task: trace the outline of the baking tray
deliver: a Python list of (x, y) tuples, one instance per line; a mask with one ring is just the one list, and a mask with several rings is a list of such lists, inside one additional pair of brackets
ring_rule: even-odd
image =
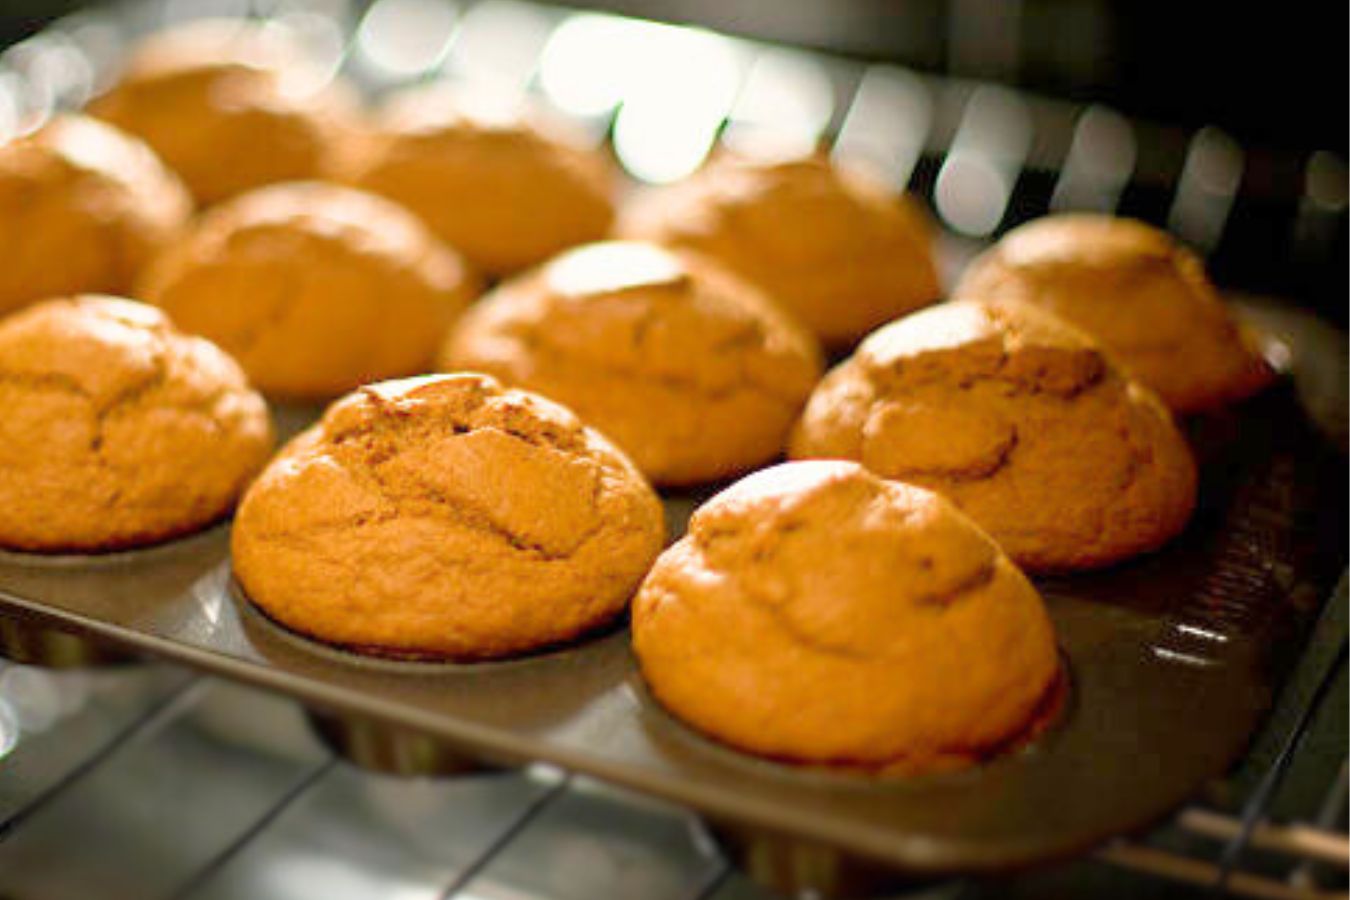
[[(1205, 461), (1201, 508), (1186, 535), (1160, 554), (1097, 574), (1039, 581), (1058, 630), (1071, 679), (1067, 705), (1053, 726), (1034, 743), (970, 771), (903, 781), (801, 770), (746, 757), (696, 735), (663, 712), (641, 687), (623, 626), (580, 644), (519, 660), (462, 665), (379, 662), (318, 645), (280, 629), (243, 600), (230, 574), (227, 524), (158, 548), (92, 557), (44, 557), (0, 553), (0, 611), (23, 644), (22, 623), (68, 629), (292, 696), (320, 711), (320, 732), (336, 743), (368, 743), (412, 733), (439, 740), (416, 745), (420, 755), (443, 757), (437, 768), (454, 772), (468, 759), (506, 766), (542, 760), (694, 807), (737, 849), (845, 851), (914, 875), (1001, 869), (1070, 854), (1165, 814), (1241, 753), (1346, 564), (1345, 335), (1291, 309), (1267, 304), (1247, 309), (1289, 352), (1290, 377), (1262, 398), (1232, 412), (1191, 422), (1192, 438)], [(116, 8), (116, 28), (130, 35), (154, 24), (154, 3)], [(705, 493), (665, 498), (672, 539)], [(367, 91), (388, 87), (362, 68), (359, 54), (342, 66)], [(279, 410), (281, 431), (292, 432), (317, 415), (317, 410)], [(955, 269), (975, 245), (946, 239), (946, 259)], [(827, 859), (819, 854), (789, 852), (788, 865)], [(366, 753), (385, 768), (400, 770), (403, 760)]]
[[(761, 834), (841, 850), (915, 875), (996, 870), (1067, 855), (1162, 816), (1240, 755), (1346, 564), (1346, 467), (1341, 419), (1314, 421), (1308, 410), (1345, 410), (1344, 336), (1304, 315), (1268, 306), (1255, 314), (1292, 356), (1291, 374), (1270, 392), (1234, 410), (1188, 423), (1203, 469), (1200, 507), (1188, 531), (1161, 553), (1098, 573), (1040, 580), (1072, 679), (1068, 701), (1056, 724), (1030, 745), (966, 772), (909, 779), (881, 779), (795, 768), (748, 757), (703, 738), (667, 715), (643, 690), (623, 627), (557, 651), (509, 661), (459, 664), (378, 661), (310, 642), (271, 623), (238, 594), (228, 560), (228, 522), (183, 540), (140, 551), (81, 557), (0, 554), (0, 611), (43, 625), (59, 626), (289, 695), (316, 708), (426, 733), (466, 756), (503, 766), (543, 761), (693, 807), (723, 834)], [(700, 496), (666, 497), (671, 534), (678, 535)], [(313, 410), (285, 410), (279, 426), (290, 432), (313, 416)]]

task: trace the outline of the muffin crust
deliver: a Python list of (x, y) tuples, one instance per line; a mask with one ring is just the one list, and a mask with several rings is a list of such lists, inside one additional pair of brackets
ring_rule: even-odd
[(1123, 376), (1084, 334), (1027, 304), (954, 302), (911, 315), (872, 334), (853, 356), (829, 373), (814, 393), (791, 438), (790, 457), (854, 458), (883, 477), (914, 483), (941, 492), (991, 534), (1015, 562), (1031, 571), (1091, 568), (1157, 548), (1182, 530), (1195, 504), (1196, 474), (1191, 454), (1165, 408), (1149, 390)]
[(504, 388), (484, 375), (412, 378), (364, 387), (331, 406), (319, 423), (293, 440), (264, 472), (242, 503), (232, 536), (234, 570), (250, 599), (280, 623), (319, 640), (369, 651), (474, 660), (522, 653), (575, 638), (619, 615), (664, 541), (660, 501), (626, 458), (566, 409), (533, 395)]
[(254, 383), (269, 395), (293, 399), (328, 399), (371, 381), (420, 373), (429, 369), (445, 331), (477, 292), (477, 282), (454, 252), (434, 238), (415, 216), (383, 198), (330, 184), (311, 182), (272, 185), (240, 196), (208, 211), (181, 240), (154, 262), (141, 281), (139, 295), (166, 310), (179, 326), (217, 342), (240, 361)]
[(194, 531), (227, 514), (246, 485), (264, 463), (272, 445), (271, 423), (263, 399), (249, 388), (237, 364), (207, 341), (180, 334), (157, 309), (129, 301), (89, 296), (37, 304), (0, 322), (0, 463), (0, 546), (29, 551), (104, 551), (153, 543)]
[(437, 85), (406, 90), (387, 101), (363, 149), (349, 156), (344, 180), (399, 202), (421, 216), (436, 234), (464, 255), (479, 270), (498, 277), (529, 267), (570, 246), (599, 239), (607, 233), (613, 217), (611, 174), (602, 156), (586, 149), (559, 125), (531, 111), (502, 104), (494, 97), (481, 97)]
[(774, 458), (782, 451), (792, 423), (822, 370), (814, 339), (753, 288), (708, 261), (640, 242), (608, 242), (571, 250), (536, 271), (502, 286), (465, 316), (442, 354), (442, 368), (480, 370), (564, 403), (616, 442), (654, 483), (670, 485), (695, 483), (731, 475)]
[(793, 762), (858, 767), (905, 775), (967, 766), (1029, 727), (1060, 674), (1052, 627), (1038, 593), (986, 535), (942, 498), (919, 488), (876, 478), (854, 462), (819, 461), (788, 464), (757, 472), (715, 497), (694, 514), (688, 535), (662, 554), (633, 603), (633, 641), (643, 675), (655, 698), (690, 725), (736, 748)]
[(28, 303), (81, 292), (120, 294), (129, 292), (136, 274), (148, 259), (183, 229), (191, 212), (191, 199), (181, 183), (142, 142), (100, 121), (77, 115), (59, 115), (31, 135), (0, 145), (0, 244), (6, 251), (0, 270), (0, 315)]
[(353, 129), (354, 100), (341, 86), (330, 83), (299, 46), (276, 26), (261, 26), (236, 20), (204, 20), (154, 34), (135, 50), (116, 85), (89, 105), (89, 112), (143, 139), (180, 175), (199, 205), (209, 205), (267, 183), (323, 177), (334, 164), (335, 153)]
[(1164, 232), (1137, 221), (1092, 215), (1075, 214), (1043, 218), (1014, 230), (972, 264), (956, 288), (956, 297), (974, 299), (1013, 299), (1034, 303), (1082, 329), (1109, 351), (1133, 375), (1157, 392), (1168, 406), (1179, 413), (1197, 412), (1245, 398), (1269, 384), (1274, 373), (1256, 349), (1252, 335), (1243, 332), (1209, 281), (1199, 258)]
[(890, 319), (936, 301), (941, 291), (932, 254), (929, 226), (916, 202), (856, 173), (837, 169), (821, 156), (756, 162), (725, 155), (685, 181), (638, 199), (625, 214), (619, 229), (624, 236), (649, 239), (704, 253), (761, 288), (830, 347), (846, 346)]

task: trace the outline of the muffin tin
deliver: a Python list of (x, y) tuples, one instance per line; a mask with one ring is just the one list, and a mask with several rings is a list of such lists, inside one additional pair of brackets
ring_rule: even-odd
[[(228, 524), (149, 550), (86, 557), (0, 554), (0, 610), (37, 626), (64, 628), (293, 696), (326, 716), (329, 739), (403, 772), (425, 757), (447, 772), (473, 763), (512, 767), (540, 760), (693, 807), (752, 870), (758, 865), (794, 877), (837, 878), (844, 854), (915, 876), (1008, 868), (1075, 852), (1164, 814), (1240, 754), (1346, 563), (1345, 458), (1305, 409), (1344, 409), (1344, 358), (1332, 353), (1297, 354), (1328, 339), (1322, 325), (1268, 308), (1264, 323), (1292, 336), (1293, 376), (1244, 407), (1190, 423), (1204, 471), (1200, 507), (1188, 532), (1162, 552), (1107, 571), (1038, 581), (1059, 633), (1072, 685), (1060, 718), (1032, 743), (966, 772), (909, 779), (884, 779), (783, 765), (742, 755), (690, 731), (655, 704), (642, 687), (622, 626), (551, 652), (500, 662), (457, 664), (374, 659), (313, 643), (272, 623), (243, 598), (229, 570)], [(676, 535), (704, 494), (666, 497), (667, 520)], [(284, 434), (313, 418), (315, 410), (285, 410), (279, 423)], [(402, 757), (408, 740), (424, 748)]]

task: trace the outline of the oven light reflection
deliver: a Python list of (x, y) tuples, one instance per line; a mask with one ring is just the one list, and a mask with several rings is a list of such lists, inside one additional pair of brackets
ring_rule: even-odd
[(752, 65), (731, 114), (731, 121), (723, 137), (724, 142), (736, 152), (744, 154), (803, 154), (814, 150), (831, 119), (834, 109), (834, 89), (826, 68), (805, 54), (773, 48), (761, 53)]
[(742, 79), (742, 61), (733, 43), (705, 30), (644, 23), (633, 37), (634, 46), (646, 64), (632, 73), (624, 90), (622, 104), (614, 126), (613, 143), (618, 160), (632, 176), (652, 184), (676, 181), (697, 169), (707, 155), (733, 103)]
[(1168, 227), (1206, 254), (1212, 251), (1221, 240), (1245, 167), (1244, 154), (1236, 142), (1224, 132), (1213, 127), (1199, 129), (1190, 143), (1168, 219)]
[(584, 13), (568, 19), (553, 33), (539, 61), (539, 85), (549, 100), (562, 111), (583, 118), (599, 116), (612, 111), (622, 99), (626, 74), (640, 67), (641, 63), (633, 38), (642, 24), (618, 17)]
[(931, 94), (919, 77), (903, 69), (887, 66), (873, 66), (863, 77), (834, 145), (833, 156), (839, 162), (850, 165), (862, 165), (880, 173), (898, 189), (906, 189), (921, 157), (932, 127), (933, 114)]
[(534, 6), (509, 0), (488, 0), (475, 6), (467, 12), (455, 37), (445, 67), (448, 73), (501, 92), (521, 95), (534, 76), (540, 55), (554, 28), (553, 17)]
[(395, 81), (411, 78), (430, 70), (440, 63), (449, 45), (458, 14), (455, 4), (441, 0), (380, 0), (369, 9), (357, 30), (356, 45), (360, 60), (380, 78)]
[(8, 665), (0, 673), (0, 716), (14, 727), (7, 728), (0, 724), (0, 731), (15, 731), (11, 737), (0, 736), (0, 740), (17, 740), (19, 733), (40, 733), (47, 730), (60, 719), (83, 706), (88, 693), (88, 685), (80, 672), (49, 672), (37, 667), (22, 665)]
[(1118, 206), (1120, 197), (1134, 170), (1137, 156), (1136, 142), (1131, 126), (1123, 116), (1103, 106), (1095, 105), (1085, 110), (1076, 123), (1073, 138), (1051, 200), (1051, 208), (1056, 211), (1081, 210), (1111, 212)]
[(388, 872), (371, 873), (363, 862), (344, 859), (340, 854), (297, 855), (276, 860), (267, 868), (259, 886), (263, 888), (258, 896), (275, 897), (321, 897), (333, 900), (352, 898), (380, 897), (386, 900), (421, 900), (427, 896), (427, 885), (411, 880), (398, 884)]
[(937, 179), (934, 197), (937, 212), (955, 231), (968, 236), (982, 237), (993, 232), (1002, 221), (1031, 142), (1031, 126), (1029, 113), (1024, 102), (1006, 88), (984, 85), (972, 92), (947, 159)]

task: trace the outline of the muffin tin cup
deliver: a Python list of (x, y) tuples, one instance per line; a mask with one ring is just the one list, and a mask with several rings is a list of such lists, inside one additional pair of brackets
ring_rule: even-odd
[(479, 755), (461, 750), (429, 734), (358, 715), (329, 713), (310, 708), (305, 711), (313, 732), (337, 755), (361, 768), (386, 774), (409, 777), (445, 777), (499, 771), (514, 767), (489, 764)]
[(698, 826), (730, 863), (757, 885), (782, 896), (818, 898), (822, 900), (863, 900), (876, 897), (900, 898), (925, 896), (949, 882), (931, 879), (916, 879), (894, 868), (842, 851), (836, 847), (761, 829), (747, 828), (733, 824), (702, 821)]
[(15, 663), (55, 669), (89, 668), (129, 664), (138, 658), (117, 644), (82, 635), (66, 630), (40, 625), (30, 620), (0, 616), (0, 655)]
[[(1243, 438), (1204, 472), (1200, 509), (1187, 532), (1160, 552), (1104, 571), (1038, 580), (1071, 672), (1068, 706), (1052, 728), (1025, 748), (942, 777), (878, 778), (808, 771), (717, 746), (659, 708), (645, 691), (622, 624), (573, 644), (519, 659), (464, 664), (378, 659), (288, 633), (264, 617), (239, 593), (230, 568), (228, 523), (177, 541), (133, 553), (60, 560), (0, 553), (0, 613), (26, 617), (42, 627), (67, 628), (293, 697), (329, 718), (316, 726), (356, 763), (406, 773), (541, 761), (687, 806), (711, 821), (731, 854), (759, 878), (844, 893), (901, 875), (916, 882), (956, 872), (992, 872), (1068, 855), (1163, 816), (1239, 756), (1346, 566), (1345, 457), (1312, 426), (1299, 403), (1306, 392), (1284, 390), (1238, 412)], [(708, 491), (667, 495), (666, 514), (673, 538)], [(1315, 381), (1344, 391), (1345, 378), (1328, 375)], [(1322, 397), (1319, 405), (1343, 410), (1344, 398)], [(1310, 365), (1344, 365), (1343, 359), (1310, 359)]]

